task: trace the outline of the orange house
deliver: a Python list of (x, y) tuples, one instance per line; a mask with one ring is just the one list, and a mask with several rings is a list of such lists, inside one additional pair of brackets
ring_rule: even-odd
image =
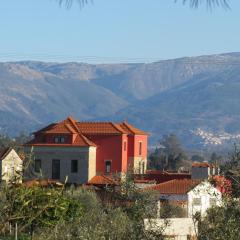
[(68, 176), (69, 182), (82, 183), (89, 181), (93, 176), (97, 175), (121, 173), (125, 173), (129, 170), (132, 170), (136, 173), (145, 173), (147, 164), (147, 144), (148, 134), (126, 122), (119, 123), (107, 122), (78, 122), (70, 116), (68, 118), (60, 122), (52, 124), (34, 133), (34, 139), (25, 145), (26, 151), (33, 149), (35, 160), (35, 171), (41, 171), (48, 178), (63, 180), (65, 176)]

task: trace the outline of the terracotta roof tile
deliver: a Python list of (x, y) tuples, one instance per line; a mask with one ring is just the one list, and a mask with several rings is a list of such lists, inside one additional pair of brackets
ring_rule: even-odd
[(153, 190), (157, 191), (162, 194), (185, 194), (191, 190), (193, 188), (198, 185), (201, 181), (199, 180), (186, 179), (180, 180), (175, 179), (173, 180), (158, 184), (157, 185), (146, 188), (145, 190)]
[(118, 185), (118, 181), (114, 179), (110, 176), (102, 175), (98, 175), (96, 176), (95, 176), (90, 180), (89, 181), (87, 184), (90, 185)]
[(68, 118), (58, 123), (55, 123), (51, 124), (44, 128), (43, 128), (35, 133), (42, 133), (40, 132), (49, 133), (68, 133), (81, 132), (82, 134), (89, 135), (103, 135), (103, 134), (107, 135), (111, 135), (116, 134), (116, 135), (125, 134), (132, 134), (147, 135), (147, 133), (125, 122), (121, 123), (105, 122), (78, 122), (70, 116)]
[[(140, 130), (125, 122), (121, 123), (105, 122), (78, 122), (70, 116), (68, 118), (58, 123), (54, 123), (47, 126), (47, 127), (43, 128), (35, 133), (35, 135), (54, 134), (78, 134), (78, 135), (74, 143), (68, 145), (81, 146), (96, 146), (88, 137), (95, 135), (108, 135), (137, 134), (141, 134), (147, 135), (146, 133)], [(60, 144), (45, 144), (41, 142), (37, 142), (40, 137), (34, 140), (27, 143), (26, 145), (44, 146), (54, 146)], [(61, 146), (66, 146), (69, 144), (61, 144)]]
[(137, 128), (130, 124), (125, 121), (124, 122), (119, 124), (121, 128), (122, 128), (127, 132), (129, 133), (127, 134), (145, 135), (149, 135), (147, 133)]
[(80, 134), (76, 137), (76, 138), (73, 144), (74, 145), (89, 146), (96, 146), (96, 144), (94, 143), (86, 137), (84, 135)]
[(157, 171), (147, 171), (147, 173), (142, 175), (138, 175), (137, 173), (134, 177), (136, 179), (142, 179), (152, 181), (156, 181), (156, 183), (161, 183), (176, 179), (191, 179), (191, 174), (187, 173), (172, 173), (170, 174), (165, 172)]
[[(35, 135), (40, 133), (47, 134), (78, 134), (73, 144), (62, 144), (61, 142), (61, 146), (95, 146), (97, 145), (94, 143), (85, 136), (83, 135), (81, 131), (78, 127), (76, 120), (74, 120), (70, 115), (68, 118), (58, 123), (52, 124), (51, 124), (45, 128), (42, 129), (35, 133)], [(29, 142), (25, 145), (40, 146), (60, 146), (58, 143), (50, 143), (52, 144), (46, 143), (41, 143), (36, 141), (38, 140), (34, 139)]]
[(32, 179), (34, 180), (30, 180), (23, 182), (23, 185), (27, 187), (32, 187), (37, 186), (41, 187), (56, 186), (62, 187), (64, 185), (58, 181), (51, 179)]
[(110, 122), (78, 122), (77, 124), (82, 133), (88, 135), (119, 135), (125, 133), (124, 131), (114, 124)]
[(206, 162), (200, 162), (198, 163), (194, 163), (193, 162), (192, 167), (208, 167), (212, 168), (213, 166), (214, 165)]

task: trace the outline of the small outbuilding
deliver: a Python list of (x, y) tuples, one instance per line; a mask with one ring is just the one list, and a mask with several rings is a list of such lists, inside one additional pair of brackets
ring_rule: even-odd
[(8, 183), (11, 181), (16, 181), (20, 182), (22, 181), (22, 177), (21, 175), (23, 162), (22, 160), (13, 148), (10, 147), (0, 151), (0, 182), (4, 182)]

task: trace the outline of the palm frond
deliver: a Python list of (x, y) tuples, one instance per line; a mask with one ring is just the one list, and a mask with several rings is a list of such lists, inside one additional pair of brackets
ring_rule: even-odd
[[(230, 9), (230, 0), (181, 0), (183, 4), (189, 3), (190, 7), (192, 8), (196, 8), (203, 4), (206, 4), (208, 8), (213, 9), (211, 8), (218, 7), (222, 7), (226, 9)], [(179, 0), (175, 0), (176, 3)]]
[[(189, 4), (191, 8), (196, 8), (203, 4), (206, 4), (208, 8), (221, 7), (225, 8), (226, 9), (230, 9), (230, 0), (175, 0), (175, 2), (182, 1), (183, 5), (184, 4), (190, 3)], [(90, 2), (93, 2), (93, 0), (56, 0), (59, 4), (60, 6), (64, 5), (66, 8), (70, 8), (74, 2), (76, 2), (82, 7)]]
[(72, 4), (75, 2), (79, 4), (80, 8), (84, 7), (84, 6), (90, 2), (94, 1), (92, 0), (56, 0), (59, 4), (60, 6), (64, 6), (63, 5), (67, 8), (71, 8)]

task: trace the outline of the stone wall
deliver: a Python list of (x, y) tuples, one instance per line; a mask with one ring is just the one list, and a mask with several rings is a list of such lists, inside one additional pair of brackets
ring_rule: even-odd
[[(60, 181), (64, 183), (67, 177), (67, 183), (71, 183), (82, 184), (88, 182), (96, 173), (96, 147), (65, 147), (57, 146), (47, 147), (40, 146), (42, 147), (33, 147), (33, 163), (35, 159), (41, 159), (41, 167), (42, 177), (52, 179), (52, 159), (56, 159), (60, 160)], [(71, 173), (71, 160), (78, 160), (78, 171), (75, 173)], [(25, 150), (28, 154), (30, 152), (30, 148), (25, 148)]]

